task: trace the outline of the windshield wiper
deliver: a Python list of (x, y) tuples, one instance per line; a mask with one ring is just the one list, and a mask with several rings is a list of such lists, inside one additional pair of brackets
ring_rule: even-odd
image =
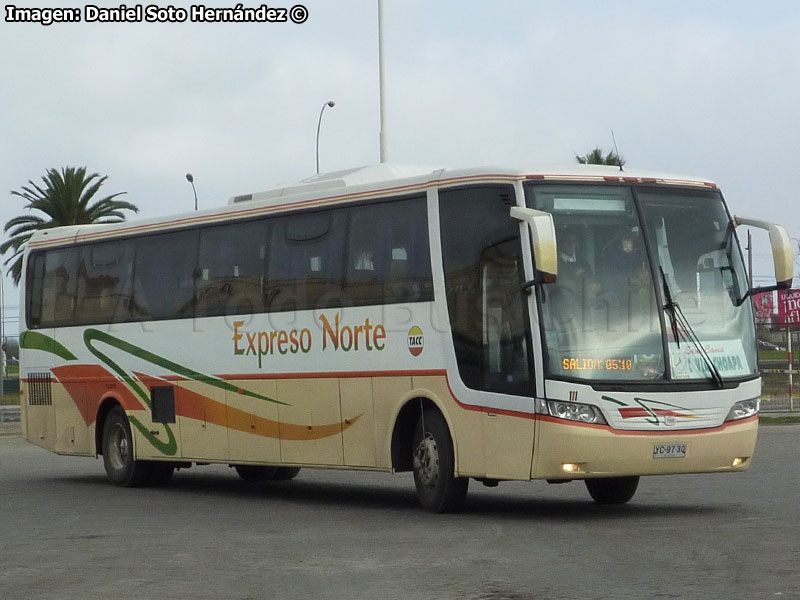
[(663, 267), (659, 267), (661, 274), (665, 299), (664, 309), (670, 317), (671, 326), (674, 338), (679, 349), (680, 347), (680, 339), (682, 335), (695, 346), (702, 358), (709, 371), (712, 380), (717, 387), (723, 387), (724, 383), (723, 377), (702, 344), (702, 343), (684, 314), (678, 303), (674, 301), (671, 290), (664, 272)]
[(676, 342), (679, 349), (680, 347), (680, 336), (678, 328), (676, 309), (679, 307), (673, 300), (670, 287), (669, 286), (664, 272), (663, 267), (659, 267), (662, 279), (664, 294), (666, 302), (664, 308), (669, 316), (674, 339)]

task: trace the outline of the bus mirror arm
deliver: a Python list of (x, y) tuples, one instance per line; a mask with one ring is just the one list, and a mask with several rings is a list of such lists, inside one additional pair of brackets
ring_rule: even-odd
[(510, 216), (526, 224), (529, 232), (532, 245), (535, 277), (522, 285), (522, 291), (529, 293), (534, 286), (543, 283), (552, 283), (556, 281), (558, 264), (557, 246), (555, 228), (552, 215), (546, 212), (536, 210), (525, 207), (513, 206), (510, 210)]
[(736, 226), (744, 225), (766, 230), (769, 234), (770, 243), (772, 248), (773, 260), (777, 285), (751, 289), (745, 296), (761, 292), (787, 289), (791, 287), (793, 276), (793, 251), (791, 241), (785, 228), (770, 222), (738, 216), (734, 216), (734, 222)]
[(763, 286), (751, 288), (746, 291), (741, 298), (737, 300), (734, 304), (736, 307), (741, 306), (749, 297), (763, 293), (784, 290), (791, 288), (790, 283), (783, 282), (778, 284), (770, 286)]
[(533, 288), (538, 284), (542, 282), (537, 278), (533, 279), (528, 281), (523, 284), (520, 288), (522, 292), (529, 294), (529, 295), (533, 293)]
[(532, 279), (522, 284), (520, 290), (528, 294), (532, 294), (535, 286), (542, 284), (546, 284), (555, 283), (556, 277), (550, 274), (543, 273), (537, 271), (536, 276)]

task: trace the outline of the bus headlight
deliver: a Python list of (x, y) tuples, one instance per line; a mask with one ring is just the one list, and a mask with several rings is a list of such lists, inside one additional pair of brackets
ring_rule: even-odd
[(736, 420), (746, 418), (758, 414), (760, 407), (760, 399), (757, 398), (741, 401), (734, 404), (728, 414), (725, 420), (728, 421)]
[(548, 400), (547, 405), (548, 411), (551, 416), (562, 419), (593, 424), (607, 424), (601, 412), (596, 406), (574, 402), (568, 402)]

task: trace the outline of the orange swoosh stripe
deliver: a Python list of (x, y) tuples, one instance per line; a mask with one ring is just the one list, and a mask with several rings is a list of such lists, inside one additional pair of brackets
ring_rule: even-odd
[(229, 406), (187, 389), (175, 385), (166, 380), (134, 372), (136, 378), (149, 388), (153, 386), (172, 386), (175, 392), (176, 404), (176, 415), (225, 427), (235, 430), (256, 435), (290, 441), (305, 441), (321, 439), (337, 435), (357, 422), (361, 415), (336, 423), (311, 426), (285, 423), (258, 416), (246, 411)]

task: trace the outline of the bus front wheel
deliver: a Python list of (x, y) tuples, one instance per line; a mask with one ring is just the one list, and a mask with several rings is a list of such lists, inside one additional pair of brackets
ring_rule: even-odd
[(467, 494), (469, 479), (455, 476), (455, 463), (453, 446), (447, 423), (437, 410), (424, 410), (415, 428), (412, 445), (413, 451), (412, 458), (413, 472), (416, 490), (421, 506), (428, 511), (438, 513), (459, 511)]
[(135, 460), (133, 449), (133, 439), (128, 419), (122, 407), (117, 406), (108, 414), (103, 429), (102, 445), (104, 466), (108, 479), (115, 485), (126, 487), (134, 487), (143, 485), (149, 482), (151, 466), (148, 462)]
[(589, 479), (584, 480), (589, 493), (596, 503), (601, 504), (623, 504), (631, 500), (637, 489), (639, 481), (638, 475), (631, 477), (620, 477)]

